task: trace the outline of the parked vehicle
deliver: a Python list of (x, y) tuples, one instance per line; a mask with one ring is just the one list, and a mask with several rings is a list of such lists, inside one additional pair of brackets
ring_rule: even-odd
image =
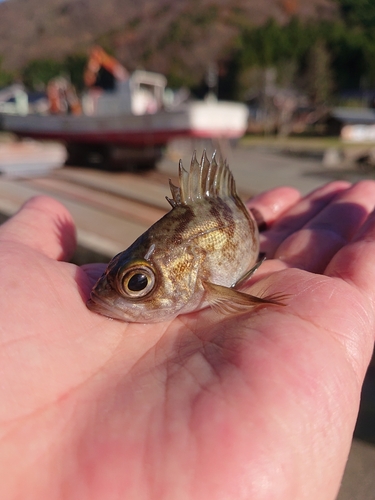
[[(187, 100), (181, 102), (177, 99), (166, 98), (166, 78), (161, 74), (138, 70), (129, 75), (125, 68), (96, 46), (89, 60), (85, 74), (85, 81), (88, 88), (80, 100), (69, 82), (61, 78), (53, 80), (48, 87), (49, 109), (47, 113), (28, 113), (27, 115), (4, 113), (0, 115), (0, 128), (14, 133), (21, 137), (62, 141), (67, 147), (69, 164), (106, 165), (110, 162), (118, 162), (122, 167), (152, 165), (160, 156), (163, 147), (172, 139), (178, 137), (208, 138), (217, 139), (221, 138), (238, 139), (246, 132), (248, 114), (247, 107), (241, 103), (219, 101), (213, 98), (201, 101)], [(97, 82), (102, 76), (103, 72), (113, 76), (113, 86), (109, 85), (98, 86)]]

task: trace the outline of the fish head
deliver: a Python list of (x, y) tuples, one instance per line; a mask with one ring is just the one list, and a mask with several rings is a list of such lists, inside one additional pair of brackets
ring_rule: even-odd
[[(161, 241), (147, 246), (133, 244), (130, 248), (114, 257), (110, 262), (105, 272), (99, 279), (92, 291), (87, 305), (90, 310), (111, 318), (129, 322), (156, 322), (171, 319), (179, 314), (188, 302), (194, 310), (195, 304), (204, 293), (203, 286), (197, 293), (196, 284), (197, 262), (191, 252), (185, 249), (177, 249), (166, 253)], [(190, 300), (194, 294), (194, 305)]]

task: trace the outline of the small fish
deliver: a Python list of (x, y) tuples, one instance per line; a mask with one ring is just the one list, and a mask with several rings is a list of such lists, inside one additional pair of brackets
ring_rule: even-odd
[(87, 305), (90, 310), (115, 319), (130, 322), (157, 322), (171, 319), (179, 315), (202, 309), (208, 306), (223, 314), (234, 314), (247, 311), (252, 307), (262, 304), (274, 304), (283, 305), (279, 300), (282, 296), (276, 295), (260, 298), (235, 290), (250, 277), (263, 261), (257, 262), (259, 251), (259, 235), (257, 225), (237, 194), (232, 174), (226, 162), (218, 164), (214, 155), (209, 162), (205, 151), (199, 164), (194, 153), (189, 171), (185, 171), (180, 160), (179, 171), (180, 188), (170, 183), (172, 198), (166, 197), (173, 209), (153, 225), (127, 249), (114, 257), (94, 287)]

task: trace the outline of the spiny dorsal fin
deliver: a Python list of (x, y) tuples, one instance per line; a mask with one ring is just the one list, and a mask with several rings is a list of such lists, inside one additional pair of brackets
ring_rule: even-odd
[(187, 205), (199, 200), (206, 198), (224, 198), (229, 197), (236, 198), (238, 197), (233, 176), (226, 162), (217, 163), (215, 153), (210, 162), (207, 157), (205, 150), (199, 164), (197, 160), (195, 151), (191, 161), (190, 169), (188, 172), (183, 166), (182, 161), (179, 162), (179, 173), (180, 187), (176, 187), (170, 181), (170, 187), (172, 195), (172, 200), (167, 199), (171, 205)]

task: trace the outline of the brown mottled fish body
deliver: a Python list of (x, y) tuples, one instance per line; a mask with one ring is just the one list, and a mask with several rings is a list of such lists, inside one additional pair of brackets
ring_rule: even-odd
[[(170, 319), (178, 315), (198, 310), (210, 305), (224, 312), (239, 312), (236, 308), (266, 302), (277, 303), (277, 301), (257, 298), (234, 290), (236, 284), (254, 265), (258, 257), (259, 247), (258, 229), (254, 220), (236, 193), (234, 179), (226, 163), (218, 164), (213, 156), (211, 163), (204, 154), (200, 163), (193, 157), (189, 172), (179, 165), (180, 188), (170, 183), (172, 199), (167, 198), (172, 207), (171, 211), (153, 225), (126, 250), (113, 258), (104, 274), (93, 289), (88, 306), (91, 310), (116, 319), (133, 322), (156, 322)], [(245, 303), (235, 305), (239, 300)]]

